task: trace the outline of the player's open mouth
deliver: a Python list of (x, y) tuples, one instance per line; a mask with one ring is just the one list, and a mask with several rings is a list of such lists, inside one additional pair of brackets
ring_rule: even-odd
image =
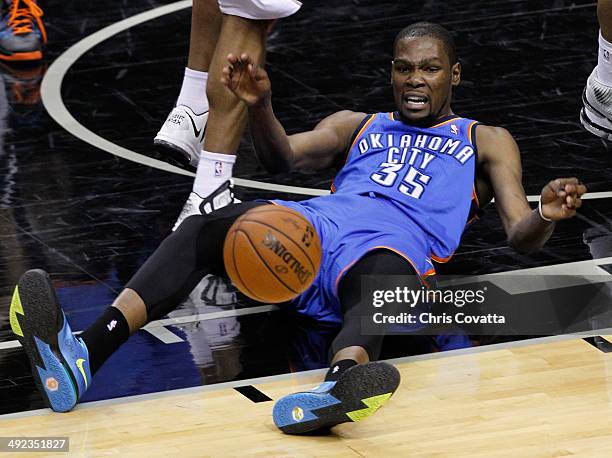
[(423, 95), (409, 94), (405, 94), (403, 98), (403, 102), (407, 109), (412, 110), (419, 110), (425, 107), (429, 101), (428, 97)]

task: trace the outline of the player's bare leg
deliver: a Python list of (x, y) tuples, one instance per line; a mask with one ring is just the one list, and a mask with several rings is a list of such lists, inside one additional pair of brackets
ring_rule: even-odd
[(206, 87), (212, 60), (221, 29), (222, 17), (217, 0), (194, 0), (192, 11), (188, 63), (184, 75), (182, 86), (175, 106), (168, 116), (154, 140), (157, 149), (165, 155), (171, 162), (175, 162), (183, 166), (196, 167), (203, 144), (204, 133), (209, 111), (209, 105), (206, 93)]
[(350, 346), (342, 349), (335, 354), (333, 358), (331, 363), (332, 367), (339, 361), (346, 360), (350, 360), (354, 361), (358, 364), (364, 364), (370, 361), (369, 356), (365, 348), (358, 346)]
[(209, 72), (210, 66), (221, 30), (222, 16), (216, 0), (194, 0), (192, 11), (189, 49), (188, 60), (188, 68), (202, 72)]
[(210, 105), (210, 110), (203, 150), (200, 156), (193, 190), (175, 224), (173, 230), (177, 228), (186, 217), (196, 214), (204, 214), (227, 205), (234, 200), (231, 178), (235, 156), (246, 122), (246, 113), (244, 105), (227, 89), (220, 82), (223, 68), (229, 53), (238, 55), (248, 53), (256, 63), (262, 64), (264, 60), (266, 37), (274, 20), (290, 16), (300, 9), (301, 3), (296, 0), (246, 0), (239, 2), (228, 0), (218, 0), (220, 10), (223, 14), (221, 30), (209, 69), (210, 74), (207, 86), (207, 95)]
[(592, 72), (588, 79), (587, 84), (582, 97), (584, 106), (580, 114), (581, 123), (590, 132), (604, 139), (612, 140), (612, 0), (599, 0), (597, 12), (600, 28), (598, 58), (597, 66)]
[(120, 311), (124, 317), (128, 325), (130, 335), (132, 334), (144, 326), (147, 322), (147, 308), (142, 298), (132, 289), (126, 288), (119, 295), (111, 305)]
[(210, 109), (204, 142), (204, 149), (201, 154), (192, 191), (173, 229), (177, 228), (185, 218), (192, 215), (208, 213), (233, 202), (233, 192), (231, 183), (232, 171), (236, 153), (246, 124), (247, 114), (245, 105), (229, 90), (221, 82), (222, 69), (226, 63), (228, 54), (244, 52), (248, 53), (258, 62), (262, 63), (265, 55), (265, 42), (270, 21), (251, 20), (236, 16), (224, 15), (221, 32), (209, 69), (209, 78), (206, 91)]
[(612, 0), (599, 0), (597, 10), (598, 21), (602, 35), (608, 42), (612, 42)]

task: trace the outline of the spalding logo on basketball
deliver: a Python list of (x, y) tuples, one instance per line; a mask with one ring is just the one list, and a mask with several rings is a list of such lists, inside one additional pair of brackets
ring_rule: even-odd
[(265, 205), (248, 211), (237, 220), (229, 230), (224, 243), (224, 260), (227, 272), (231, 280), (245, 295), (262, 302), (277, 303), (291, 300), (308, 288), (315, 279), (319, 269), (321, 257), (321, 248), (319, 238), (311, 224), (299, 213), (286, 207), (274, 205)]
[(290, 271), (294, 273), (301, 285), (309, 284), (314, 272), (308, 266), (304, 266), (289, 249), (278, 240), (271, 230), (266, 233), (263, 243), (264, 247), (270, 250), (279, 258), (279, 262), (283, 262), (285, 264), (276, 264), (274, 268), (276, 272), (286, 274)]

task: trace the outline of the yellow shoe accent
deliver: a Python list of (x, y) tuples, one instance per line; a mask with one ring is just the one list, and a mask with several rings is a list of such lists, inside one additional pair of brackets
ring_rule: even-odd
[(15, 287), (14, 293), (11, 302), (9, 315), (10, 317), (10, 324), (13, 331), (16, 335), (23, 337), (23, 332), (21, 328), (20, 324), (18, 320), (17, 314), (24, 315), (22, 304), (20, 298), (18, 287)]
[(82, 375), (85, 382), (85, 387), (87, 390), (88, 384), (87, 378), (83, 368), (83, 364), (85, 361), (85, 359), (80, 358), (76, 360), (76, 364), (78, 368)]
[(374, 413), (376, 411), (391, 397), (393, 393), (387, 393), (367, 398), (362, 400), (363, 403), (369, 407), (361, 409), (346, 413), (347, 416), (353, 421), (360, 421)]

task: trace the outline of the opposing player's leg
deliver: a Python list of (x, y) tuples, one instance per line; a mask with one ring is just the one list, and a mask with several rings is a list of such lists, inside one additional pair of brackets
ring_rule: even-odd
[(168, 116), (154, 140), (155, 147), (172, 161), (184, 166), (196, 167), (203, 144), (205, 126), (208, 118), (209, 104), (206, 94), (206, 88), (211, 63), (221, 28), (222, 17), (217, 0), (194, 0), (192, 11), (188, 64), (185, 70), (182, 86), (175, 106)]
[(302, 434), (325, 429), (341, 423), (358, 421), (368, 417), (388, 401), (399, 385), (400, 377), (396, 368), (386, 362), (374, 362), (379, 356), (383, 335), (364, 335), (361, 330), (362, 313), (359, 306), (361, 299), (361, 275), (406, 275), (407, 286), (419, 289), (421, 285), (419, 278), (408, 261), (402, 257), (388, 250), (377, 250), (369, 253), (352, 266), (339, 283), (338, 293), (343, 315), (343, 325), (330, 350), (332, 357), (331, 366), (326, 375), (324, 382), (312, 390), (293, 394), (281, 398), (274, 406), (273, 416), (275, 423), (283, 432), (291, 434)]
[[(220, 82), (221, 72), (228, 54), (239, 52), (253, 52), (257, 61), (263, 61), (265, 50), (265, 40), (268, 21), (259, 21), (233, 16), (224, 15), (222, 29), (210, 67), (210, 76), (206, 90), (210, 108), (204, 143), (204, 149), (201, 153), (192, 190), (173, 228), (175, 230), (186, 217), (196, 214), (201, 214), (207, 210), (203, 206), (204, 199), (231, 179), (235, 157), (246, 122), (246, 107)], [(227, 199), (221, 199), (219, 205), (226, 205)], [(228, 186), (228, 193), (232, 192), (231, 180)]]
[(105, 361), (135, 332), (148, 322), (159, 318), (175, 308), (193, 289), (205, 274), (225, 275), (222, 251), (226, 233), (237, 218), (250, 209), (265, 204), (257, 202), (250, 202), (224, 208), (210, 215), (189, 217), (180, 228), (169, 236), (137, 272), (111, 306), (106, 309), (88, 329), (78, 336), (73, 335), (65, 315), (58, 302), (49, 277), (46, 272), (39, 270), (28, 271), (20, 279), (14, 293), (10, 308), (10, 325), (26, 352), (30, 361), (33, 377), (46, 403), (53, 411), (64, 412), (72, 409), (90, 385), (92, 377)]
[[(204, 198), (214, 192), (224, 183), (232, 177), (232, 170), (236, 154), (246, 123), (247, 115), (245, 105), (228, 89), (221, 83), (222, 69), (226, 65), (228, 54), (241, 55), (246, 52), (254, 61), (263, 64), (267, 34), (273, 20), (291, 15), (299, 9), (301, 3), (290, 0), (263, 0), (253, 1), (219, 0), (219, 6), (223, 15), (221, 31), (209, 69), (210, 76), (208, 80), (206, 91), (210, 107), (203, 150), (200, 156), (193, 188), (174, 226), (174, 231), (187, 216), (204, 212), (203, 202)], [(220, 199), (221, 204), (228, 199)]]
[(581, 122), (588, 131), (602, 138), (612, 140), (612, 0), (599, 0), (597, 11), (600, 28), (598, 60), (597, 65), (589, 77), (582, 96), (583, 106), (580, 115)]

